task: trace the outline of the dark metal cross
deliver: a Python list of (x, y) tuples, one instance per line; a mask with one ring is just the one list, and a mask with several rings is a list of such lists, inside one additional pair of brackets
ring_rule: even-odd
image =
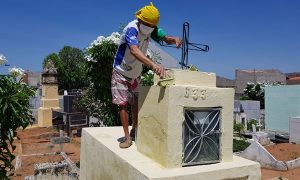
[[(200, 51), (208, 52), (209, 50), (209, 46), (204, 44), (193, 43), (189, 41), (189, 23), (187, 22), (186, 21), (183, 25), (182, 43), (181, 47), (182, 51), (181, 62), (178, 63), (180, 64), (182, 69), (188, 69), (189, 67), (188, 62), (188, 58), (189, 50)], [(162, 42), (160, 42), (160, 45), (163, 46), (175, 48), (174, 46), (167, 45)]]

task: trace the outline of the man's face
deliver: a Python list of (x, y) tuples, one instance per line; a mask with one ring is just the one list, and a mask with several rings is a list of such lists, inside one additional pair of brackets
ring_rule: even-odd
[(154, 29), (156, 26), (150, 25), (150, 24), (143, 21), (139, 20), (139, 29), (142, 33), (146, 35), (151, 34)]

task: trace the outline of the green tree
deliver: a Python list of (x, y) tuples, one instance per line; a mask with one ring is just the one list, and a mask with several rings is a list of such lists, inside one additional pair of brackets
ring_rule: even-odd
[(260, 101), (260, 108), (263, 109), (265, 108), (265, 102), (264, 104), (265, 96), (265, 87), (268, 86), (276, 86), (281, 85), (280, 83), (276, 82), (270, 83), (266, 82), (262, 83), (258, 82), (259, 83), (247, 83), (246, 87), (245, 87), (243, 96), (239, 99), (244, 100), (255, 100)]
[(44, 60), (43, 65), (43, 69), (50, 58), (51, 59), (52, 59), (56, 68), (57, 68), (58, 74), (58, 80), (59, 90), (60, 94), (63, 90), (80, 89), (81, 89), (88, 86), (87, 68), (87, 64), (84, 55), (83, 51), (77, 48), (72, 47), (68, 46), (64, 46), (59, 52), (58, 54), (54, 53), (48, 55)]
[(245, 128), (243, 124), (237, 123), (238, 124), (234, 124), (233, 130), (235, 131), (233, 132), (237, 132), (239, 137), (241, 137), (241, 133), (245, 131), (244, 130)]
[(54, 53), (50, 53), (52, 54), (47, 55), (43, 62), (43, 69), (51, 58), (51, 60), (52, 60), (56, 68), (58, 68), (60, 64), (61, 66), (62, 64), (62, 63), (58, 55), (59, 54)]
[(256, 83), (258, 84), (251, 83), (247, 83), (247, 85), (245, 89), (244, 90), (244, 94), (241, 98), (241, 100), (255, 100), (260, 101), (261, 110), (262, 109), (264, 109), (264, 89), (265, 85), (262, 83)]
[(34, 91), (25, 84), (21, 82), (16, 82), (15, 77), (0, 76), (0, 81), (0, 179), (9, 179), (7, 173), (7, 172), (13, 168), (12, 162), (15, 157), (12, 152), (16, 148), (13, 144), (14, 137), (16, 136), (16, 131), (18, 127), (26, 128), (33, 118), (31, 114), (29, 102), (29, 97), (34, 95)]

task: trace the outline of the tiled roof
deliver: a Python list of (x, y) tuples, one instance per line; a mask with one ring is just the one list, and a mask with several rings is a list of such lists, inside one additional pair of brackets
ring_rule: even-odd
[(295, 81), (300, 80), (300, 77), (293, 77), (288, 79), (290, 81)]

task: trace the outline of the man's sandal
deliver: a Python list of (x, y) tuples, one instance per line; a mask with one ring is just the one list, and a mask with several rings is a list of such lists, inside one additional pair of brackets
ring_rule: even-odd
[(119, 145), (120, 148), (127, 148), (131, 146), (132, 144), (132, 140), (127, 138), (126, 137), (125, 141), (121, 142)]

